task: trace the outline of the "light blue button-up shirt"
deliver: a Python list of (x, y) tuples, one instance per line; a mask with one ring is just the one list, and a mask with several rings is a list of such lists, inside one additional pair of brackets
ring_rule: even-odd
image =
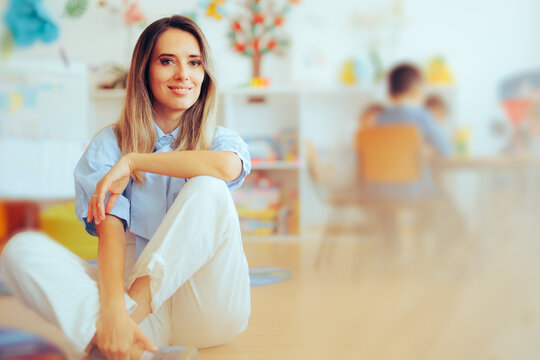
[[(110, 213), (123, 220), (125, 229), (136, 235), (135, 258), (138, 257), (157, 229), (171, 205), (184, 185), (189, 179), (171, 177), (150, 173), (145, 173), (145, 184), (139, 184), (131, 180)], [(74, 173), (76, 196), (76, 215), (84, 225), (87, 232), (93, 236), (97, 236), (94, 222), (87, 222), (88, 202), (95, 190), (97, 182), (114, 166), (121, 156), (121, 151), (119, 147), (112, 127), (108, 127), (96, 135), (92, 140), (76, 166)], [(238, 178), (226, 183), (231, 191), (241, 186), (246, 176), (250, 173), (251, 164), (248, 146), (233, 130), (218, 126), (210, 150), (217, 151), (231, 151), (236, 153), (242, 161), (242, 173)], [(153, 152), (171, 152), (174, 141), (178, 133), (178, 128), (169, 134), (165, 134), (156, 124), (157, 141)]]

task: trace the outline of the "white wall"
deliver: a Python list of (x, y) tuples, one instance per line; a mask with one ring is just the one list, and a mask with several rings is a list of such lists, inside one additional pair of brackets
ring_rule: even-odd
[[(496, 86), (503, 77), (516, 72), (540, 66), (540, 0), (497, 1), (475, 0), (434, 1), (430, 0), (403, 0), (405, 23), (399, 32), (386, 31), (381, 34), (388, 40), (382, 50), (384, 63), (388, 66), (397, 61), (405, 59), (424, 63), (431, 55), (442, 54), (447, 59), (457, 80), (457, 118), (460, 123), (473, 125), (473, 151), (477, 153), (489, 153), (495, 145), (488, 135), (487, 126), (490, 119), (502, 115), (496, 97)], [(393, 0), (365, 0), (361, 2), (352, 0), (304, 0), (293, 9), (287, 25), (292, 45), (290, 54), (282, 59), (270, 56), (263, 62), (263, 73), (273, 78), (274, 84), (285, 84), (292, 81), (310, 80), (325, 84), (336, 81), (339, 65), (348, 56), (361, 56), (373, 32), (360, 30), (352, 24), (354, 19), (360, 15), (369, 17), (391, 8)], [(46, 5), (58, 20), (61, 27), (61, 39), (51, 46), (37, 45), (28, 50), (18, 50), (16, 56), (28, 57), (57, 56), (59, 47), (63, 47), (71, 58), (85, 60), (91, 65), (99, 65), (107, 61), (117, 61), (127, 65), (132, 47), (141, 29), (135, 29), (130, 36), (120, 17), (97, 7), (97, 0), (91, 0), (90, 8), (82, 19), (74, 20), (61, 17), (65, 0), (43, 0)], [(250, 60), (233, 53), (226, 38), (227, 23), (200, 16), (199, 20), (212, 45), (220, 82), (225, 87), (244, 83), (250, 75)], [(198, 8), (198, 0), (164, 0), (160, 1), (140, 0), (141, 6), (151, 20), (174, 13), (184, 13)], [(324, 63), (320, 70), (306, 71), (305, 64), (311, 53), (317, 53)], [(0, 0), (0, 8), (4, 9), (8, 1)], [(109, 0), (109, 3), (121, 4), (121, 0)], [(229, 5), (241, 0), (228, 0)]]

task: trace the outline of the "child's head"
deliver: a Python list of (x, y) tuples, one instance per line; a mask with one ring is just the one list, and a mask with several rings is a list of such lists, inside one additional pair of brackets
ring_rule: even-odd
[(359, 120), (360, 118), (360, 128), (363, 129), (368, 128), (374, 125), (376, 120), (380, 114), (384, 111), (384, 107), (381, 104), (377, 103), (373, 103), (369, 105), (368, 105), (361, 114)]
[(404, 63), (396, 66), (389, 72), (388, 79), (388, 87), (389, 95), (393, 101), (397, 102), (400, 101), (405, 101), (415, 103), (420, 103), (422, 96), (422, 83), (423, 81), (421, 73), (414, 65)]
[(446, 104), (444, 100), (440, 96), (435, 94), (430, 94), (432, 95), (427, 96), (426, 101), (425, 99), (424, 105), (430, 112), (437, 121), (441, 123), (445, 122), (448, 115), (448, 109)]

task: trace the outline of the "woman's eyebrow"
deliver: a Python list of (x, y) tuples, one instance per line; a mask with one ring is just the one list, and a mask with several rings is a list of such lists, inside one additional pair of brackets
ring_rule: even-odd
[[(168, 53), (163, 53), (159, 55), (158, 54), (158, 58), (163, 56), (170, 57), (177, 57), (176, 55)], [(187, 57), (192, 58), (200, 58), (201, 56), (201, 54), (191, 54)]]
[(163, 53), (157, 56), (160, 57), (165, 56), (170, 57), (176, 57), (176, 55), (167, 53)]

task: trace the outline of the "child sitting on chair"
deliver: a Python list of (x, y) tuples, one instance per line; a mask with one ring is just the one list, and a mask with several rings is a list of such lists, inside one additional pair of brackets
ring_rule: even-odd
[[(422, 89), (423, 81), (421, 73), (415, 66), (408, 64), (399, 64), (392, 69), (388, 76), (388, 91), (392, 106), (383, 111), (378, 117), (376, 121), (376, 126), (398, 124), (411, 124), (418, 130), (424, 143), (440, 155), (445, 156), (449, 156), (452, 151), (452, 145), (449, 137), (444, 131), (440, 125), (434, 118), (431, 113), (422, 106), (423, 93)], [(419, 184), (407, 185), (399, 189), (393, 189), (400, 195), (423, 194), (432, 192), (433, 186), (429, 172), (425, 171)]]
[(392, 69), (388, 76), (388, 91), (392, 106), (382, 112), (375, 122), (378, 125), (401, 124), (408, 123), (415, 126), (418, 130), (427, 144), (431, 145), (438, 154), (445, 156), (451, 155), (452, 148), (450, 138), (446, 135), (440, 125), (429, 111), (422, 107), (423, 90), (422, 92), (423, 81), (421, 73), (415, 66), (408, 64), (399, 64)]

